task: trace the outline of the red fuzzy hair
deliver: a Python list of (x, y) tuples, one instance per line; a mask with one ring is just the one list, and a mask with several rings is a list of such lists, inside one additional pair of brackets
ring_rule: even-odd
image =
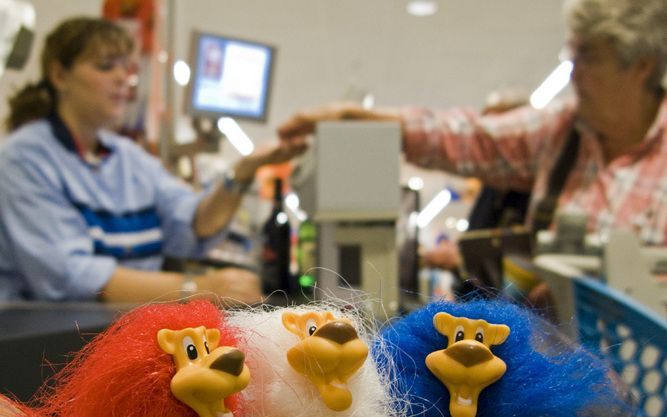
[[(196, 413), (173, 396), (170, 389), (170, 383), (175, 371), (172, 356), (163, 352), (157, 344), (157, 332), (164, 328), (175, 330), (201, 326), (220, 329), (221, 335), (220, 346), (237, 346), (237, 332), (226, 326), (222, 313), (211, 303), (206, 301), (194, 301), (184, 304), (159, 304), (143, 306), (124, 315), (77, 353), (69, 363), (40, 389), (36, 398), (41, 405), (36, 410), (43, 416), (62, 417), (197, 417)], [(236, 407), (235, 398), (229, 398), (225, 403), (234, 411)]]

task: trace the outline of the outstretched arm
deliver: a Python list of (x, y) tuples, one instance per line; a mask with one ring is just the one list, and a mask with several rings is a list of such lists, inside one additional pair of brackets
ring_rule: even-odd
[(343, 102), (344, 103), (333, 103), (324, 106), (302, 111), (295, 114), (281, 125), (278, 129), (279, 136), (283, 142), (289, 143), (294, 140), (299, 140), (304, 136), (314, 133), (316, 124), (321, 121), (350, 120), (398, 121), (402, 123), (402, 119), (398, 110), (390, 109), (365, 109), (360, 104)]
[[(227, 189), (221, 182), (216, 188), (203, 199), (197, 208), (193, 224), (196, 235), (200, 238), (204, 238), (212, 236), (228, 225), (239, 207), (243, 196), (241, 192)], [(240, 160), (234, 168), (235, 180), (244, 184), (251, 184), (258, 168), (267, 164), (278, 164), (289, 160), (305, 151), (308, 146), (304, 137), (288, 142), (269, 145)]]

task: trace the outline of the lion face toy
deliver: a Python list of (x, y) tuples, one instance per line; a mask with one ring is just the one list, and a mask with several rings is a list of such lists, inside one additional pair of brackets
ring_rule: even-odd
[(335, 318), (331, 312), (317, 312), (313, 311), (301, 313), (287, 311), (282, 314), (282, 321), (285, 328), (299, 337), (300, 341), (287, 352), (287, 359), (292, 368), (299, 373), (305, 375), (316, 387), (327, 407), (336, 411), (341, 411), (349, 408), (352, 402), (352, 395), (347, 385), (347, 380), (359, 370), (368, 356), (368, 346), (359, 338), (355, 329), (347, 320)]
[(209, 329), (202, 326), (195, 328), (187, 328), (179, 330), (161, 329), (157, 336), (159, 346), (164, 352), (172, 355), (176, 366), (176, 372), (171, 381), (171, 390), (174, 396), (194, 410), (201, 417), (218, 417), (231, 414), (224, 400), (229, 396), (244, 389), (249, 384), (250, 374), (248, 368), (244, 363), (245, 355), (234, 347), (218, 347), (221, 332), (217, 329)]
[(433, 322), (437, 331), (448, 338), (447, 348), (430, 353), (425, 360), (427, 368), (446, 386), (450, 393), (450, 412), (453, 417), (474, 417), (477, 412), (477, 401), (482, 390), (502, 377), (506, 370), (505, 362), (493, 354), (489, 348), (493, 345), (498, 345), (503, 343), (509, 335), (510, 329), (505, 325), (490, 324), (484, 320), (475, 320), (464, 318), (458, 318), (443, 312), (434, 315)]
[[(390, 389), (390, 376), (371, 355), (373, 343), (373, 331), (361, 312), (336, 306), (332, 303), (313, 303), (308, 305), (279, 308), (263, 308), (232, 311), (229, 316), (229, 325), (239, 330), (237, 347), (246, 354), (246, 363), (252, 373), (252, 379), (247, 388), (238, 395), (239, 414), (234, 417), (385, 417), (394, 416), (394, 404)], [(334, 398), (339, 398), (340, 402), (334, 404)]]
[(602, 359), (561, 335), (559, 329), (536, 315), (531, 310), (502, 299), (469, 298), (455, 303), (440, 301), (433, 302), (393, 322), (382, 330), (379, 341), (388, 357), (386, 363), (394, 369), (391, 374), (394, 385), (392, 392), (398, 407), (407, 407), (407, 415), (430, 417), (456, 417), (460, 416), (493, 417), (505, 416), (520, 417), (627, 416), (636, 415), (624, 392), (610, 375), (610, 368)]

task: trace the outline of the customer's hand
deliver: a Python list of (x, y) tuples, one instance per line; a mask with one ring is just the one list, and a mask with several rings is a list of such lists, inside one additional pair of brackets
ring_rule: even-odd
[(500, 114), (528, 104), (529, 102), (529, 95), (527, 91), (516, 87), (514, 88), (505, 88), (493, 91), (487, 96), (485, 104), (482, 110), (482, 114)]
[(199, 289), (219, 296), (219, 300), (224, 306), (256, 304), (262, 301), (263, 295), (261, 289), (261, 281), (259, 277), (256, 273), (240, 268), (234, 268), (230, 267), (212, 271), (196, 278)]
[(358, 103), (340, 102), (330, 104), (301, 111), (296, 113), (281, 125), (278, 129), (278, 133), (281, 140), (288, 142), (313, 133), (317, 122), (331, 120), (339, 120), (353, 118), (355, 114), (360, 114), (364, 111)]
[(361, 106), (360, 104), (352, 102), (338, 102), (298, 112), (278, 127), (278, 135), (283, 142), (288, 142), (301, 140), (305, 136), (314, 133), (317, 123), (321, 121), (350, 120), (401, 121), (400, 115), (398, 111), (393, 109), (368, 109)]

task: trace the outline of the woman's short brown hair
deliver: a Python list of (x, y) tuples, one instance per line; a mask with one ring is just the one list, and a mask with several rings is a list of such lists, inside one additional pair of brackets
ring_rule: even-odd
[(99, 18), (87, 17), (75, 17), (66, 20), (61, 23), (47, 36), (41, 56), (41, 79), (35, 83), (30, 83), (19, 90), (9, 101), (10, 113), (6, 121), (7, 128), (11, 131), (30, 121), (46, 117), (54, 111), (57, 99), (56, 92), (48, 78), (49, 67), (54, 62), (58, 62), (65, 68), (71, 68), (77, 59), (102, 47), (109, 48), (111, 52), (129, 56), (133, 47), (133, 41), (124, 29), (110, 21)]

